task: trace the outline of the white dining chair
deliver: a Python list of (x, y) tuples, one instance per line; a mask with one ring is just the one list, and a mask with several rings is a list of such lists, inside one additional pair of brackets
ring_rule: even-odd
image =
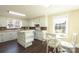
[(54, 34), (48, 33), (46, 34), (47, 40), (46, 38), (47, 45), (47, 49), (46, 49), (48, 53), (49, 47), (53, 48), (53, 51), (52, 52), (56, 53), (56, 49), (58, 48), (59, 44), (59, 43), (56, 39), (56, 35)]
[(59, 53), (66, 53), (68, 51), (64, 48), (63, 48), (62, 44), (64, 43), (62, 42), (65, 42), (67, 38), (65, 34), (63, 34), (59, 33), (61, 34), (56, 34), (56, 39), (59, 43), (58, 49)]
[(72, 38), (73, 36), (72, 41), (73, 48), (72, 49), (72, 53), (75, 53), (76, 52), (75, 48), (76, 50), (77, 40), (78, 33), (75, 33), (74, 31)]
[(68, 42), (64, 40), (59, 39), (61, 40), (59, 40), (60, 44), (60, 48), (59, 46), (60, 50), (59, 48), (60, 53), (66, 53), (64, 52), (71, 53), (75, 53), (76, 46), (77, 40), (77, 36), (78, 34), (77, 33), (73, 33), (72, 38), (73, 36), (72, 41), (73, 42)]

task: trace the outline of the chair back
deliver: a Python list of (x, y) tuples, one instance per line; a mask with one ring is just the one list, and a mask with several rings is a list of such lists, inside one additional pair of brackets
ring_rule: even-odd
[(47, 33), (48, 45), (48, 46), (53, 47), (57, 47), (59, 43), (57, 39), (56, 38), (56, 34)]

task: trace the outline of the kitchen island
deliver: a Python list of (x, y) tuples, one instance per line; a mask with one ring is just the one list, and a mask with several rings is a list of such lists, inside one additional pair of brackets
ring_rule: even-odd
[(17, 42), (25, 48), (26, 48), (32, 45), (32, 43), (34, 40), (34, 31), (32, 30), (20, 30), (22, 31), (18, 31), (17, 35), (18, 39), (17, 37)]

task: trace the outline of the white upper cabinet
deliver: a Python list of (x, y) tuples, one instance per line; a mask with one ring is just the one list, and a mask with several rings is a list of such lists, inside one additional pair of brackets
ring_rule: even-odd
[(34, 19), (35, 23), (36, 24), (40, 24), (40, 18), (36, 18), (38, 19)]
[(6, 27), (7, 25), (7, 21), (6, 23), (7, 19), (3, 17), (0, 17), (0, 27)]
[[(16, 19), (5, 17), (1, 17), (0, 15), (0, 27), (7, 27), (8, 22), (10, 22), (15, 23), (16, 27), (19, 23), (20, 25), (24, 26), (28, 26), (28, 20), (20, 19)], [(17, 21), (12, 21), (15, 20)], [(21, 24), (21, 23), (22, 23), (23, 24)]]
[(41, 17), (40, 20), (40, 26), (43, 27), (47, 27), (47, 19), (45, 17)]
[(35, 19), (32, 19), (32, 23), (31, 21), (33, 27), (34, 27), (36, 22), (35, 23)]
[(8, 29), (15, 28), (21, 28), (22, 26), (22, 22), (23, 21), (14, 19), (12, 20), (7, 20), (7, 27)]
[(27, 27), (28, 25), (28, 20), (22, 20), (22, 26), (23, 26)]
[(38, 24), (42, 27), (47, 27), (47, 19), (45, 17), (42, 17), (38, 18), (30, 20), (30, 26), (34, 27), (36, 23), (37, 24)]
[(34, 27), (34, 23), (35, 23), (33, 19), (29, 20), (29, 25), (30, 27)]
[(41, 19), (38, 18), (30, 20), (30, 26), (34, 27), (36, 23), (37, 24), (40, 24), (40, 20)]

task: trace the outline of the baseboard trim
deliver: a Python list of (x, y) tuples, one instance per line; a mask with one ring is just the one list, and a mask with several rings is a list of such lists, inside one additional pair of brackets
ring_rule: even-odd
[(4, 42), (0, 42), (0, 44), (9, 42), (13, 41), (17, 41), (17, 39), (13, 39), (13, 40), (6, 41)]

